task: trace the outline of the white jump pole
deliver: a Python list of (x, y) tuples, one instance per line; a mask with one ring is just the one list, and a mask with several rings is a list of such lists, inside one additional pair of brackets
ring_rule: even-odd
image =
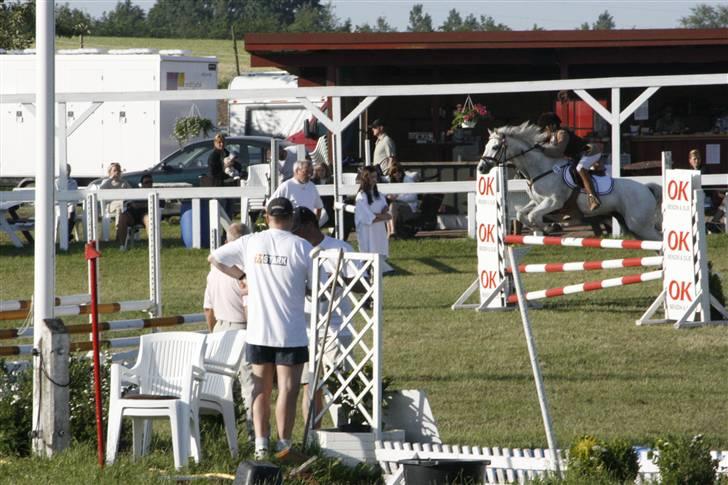
[(537, 353), (535, 341), (532, 332), (528, 315), (528, 308), (521, 284), (518, 266), (514, 253), (513, 247), (508, 247), (508, 254), (511, 265), (513, 278), (520, 312), (531, 364), (535, 382), (543, 421), (552, 462), (557, 475), (561, 476), (560, 465), (560, 459), (558, 452), (556, 440), (554, 435), (552, 422)]

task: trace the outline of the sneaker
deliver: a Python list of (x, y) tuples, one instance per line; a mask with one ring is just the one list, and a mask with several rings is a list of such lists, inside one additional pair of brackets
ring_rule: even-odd
[(254, 459), (258, 461), (265, 460), (267, 457), (268, 453), (268, 449), (266, 448), (260, 448), (255, 450), (254, 455)]
[(276, 453), (284, 451), (290, 448), (291, 444), (290, 440), (281, 440), (283, 439), (276, 441), (275, 449)]

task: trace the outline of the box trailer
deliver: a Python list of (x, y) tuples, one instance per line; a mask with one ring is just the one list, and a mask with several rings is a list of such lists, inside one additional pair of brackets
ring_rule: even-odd
[[(105, 102), (67, 139), (67, 159), (72, 168), (72, 177), (90, 179), (105, 176), (109, 162), (119, 162), (125, 171), (141, 170), (151, 167), (180, 146), (171, 136), (176, 120), (193, 112), (211, 120), (216, 126), (217, 117), (216, 100), (190, 102), (149, 101)], [(217, 59), (213, 57), (191, 57), (184, 51), (157, 51), (146, 49), (100, 51), (85, 49), (76, 51), (59, 51), (56, 55), (56, 92), (131, 92), (217, 88)], [(30, 177), (34, 175), (35, 121), (33, 107), (17, 103), (2, 103), (0, 107), (0, 178)], [(32, 51), (19, 54), (0, 54), (0, 92), (6, 95), (33, 92), (35, 79), (35, 58)], [(77, 120), (92, 103), (67, 103), (67, 127)]]
[[(267, 136), (286, 139), (296, 143), (306, 144), (309, 149), (313, 148), (316, 142), (315, 138), (307, 140), (303, 133), (304, 121), (313, 119), (309, 111), (296, 98), (280, 98), (263, 100), (233, 99), (228, 102), (229, 126), (230, 134), (238, 136), (249, 135)], [(268, 71), (266, 72), (254, 72), (235, 77), (229, 85), (229, 89), (253, 89), (298, 88), (298, 77), (283, 71)], [(325, 110), (326, 98), (308, 98), (316, 105)]]

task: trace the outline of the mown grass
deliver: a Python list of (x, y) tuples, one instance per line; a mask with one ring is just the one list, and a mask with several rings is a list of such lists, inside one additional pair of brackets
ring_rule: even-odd
[[(530, 311), (558, 443), (564, 448), (581, 434), (590, 433), (605, 439), (620, 437), (643, 445), (668, 434), (704, 434), (712, 449), (728, 449), (728, 385), (726, 359), (728, 352), (728, 327), (712, 327), (678, 331), (669, 326), (636, 327), (635, 322), (659, 291), (659, 281), (548, 300), (541, 309)], [(450, 311), (450, 306), (475, 277), (475, 243), (466, 239), (394, 241), (391, 260), (398, 273), (384, 279), (384, 374), (393, 378), (393, 387), (426, 389), (444, 442), (481, 446), (546, 447), (546, 443), (519, 314), (515, 312), (479, 313), (470, 310)], [(164, 313), (168, 315), (201, 311), (206, 271), (206, 250), (186, 250), (179, 242), (179, 227), (165, 224), (162, 260)], [(147, 293), (147, 252), (143, 244), (128, 252), (119, 252), (112, 244), (102, 245), (101, 272), (101, 301), (144, 298)], [(32, 293), (33, 249), (14, 249), (4, 241), (0, 248), (0, 296), (2, 300), (26, 297)], [(2, 466), (14, 473), (27, 465), (42, 476), (71, 472), (90, 477), (95, 469), (93, 449), (73, 449), (67, 461), (11, 460)], [(74, 244), (71, 251), (56, 258), (57, 295), (85, 292), (87, 272), (80, 245)], [(633, 251), (533, 247), (524, 262), (557, 262), (624, 257), (646, 254)], [(616, 271), (524, 276), (526, 289), (536, 289), (639, 272), (634, 269)], [(709, 257), (718, 273), (728, 275), (728, 235), (708, 237)], [(145, 483), (147, 461), (119, 472), (128, 482)], [(215, 458), (203, 465), (201, 469), (232, 472), (235, 465)], [(158, 449), (159, 468), (170, 470), (171, 453)], [(17, 327), (19, 322), (2, 322), (5, 327)], [(294, 437), (301, 437), (300, 418)]]
[[(135, 48), (170, 49), (176, 49), (189, 50), (192, 56), (216, 56), (218, 60), (218, 85), (222, 88), (227, 88), (228, 84), (236, 74), (235, 58), (232, 41), (228, 39), (176, 39), (154, 38), (118, 37), (107, 37), (92, 36), (84, 38), (84, 48), (120, 49)], [(238, 56), (241, 72), (245, 71), (256, 70), (250, 66), (250, 56), (245, 49), (243, 40), (238, 40)], [(79, 48), (80, 44), (79, 38), (66, 38), (56, 37), (56, 49), (72, 49)]]

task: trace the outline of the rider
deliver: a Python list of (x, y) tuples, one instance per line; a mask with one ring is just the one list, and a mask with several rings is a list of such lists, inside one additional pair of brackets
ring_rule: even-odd
[(554, 112), (548, 112), (542, 114), (538, 119), (537, 123), (548, 137), (543, 146), (544, 155), (554, 158), (560, 158), (567, 157), (578, 162), (576, 167), (588, 196), (590, 212), (596, 210), (601, 204), (592, 184), (588, 171), (601, 157), (601, 151), (596, 147), (587, 143), (571, 131), (561, 128), (561, 120)]

